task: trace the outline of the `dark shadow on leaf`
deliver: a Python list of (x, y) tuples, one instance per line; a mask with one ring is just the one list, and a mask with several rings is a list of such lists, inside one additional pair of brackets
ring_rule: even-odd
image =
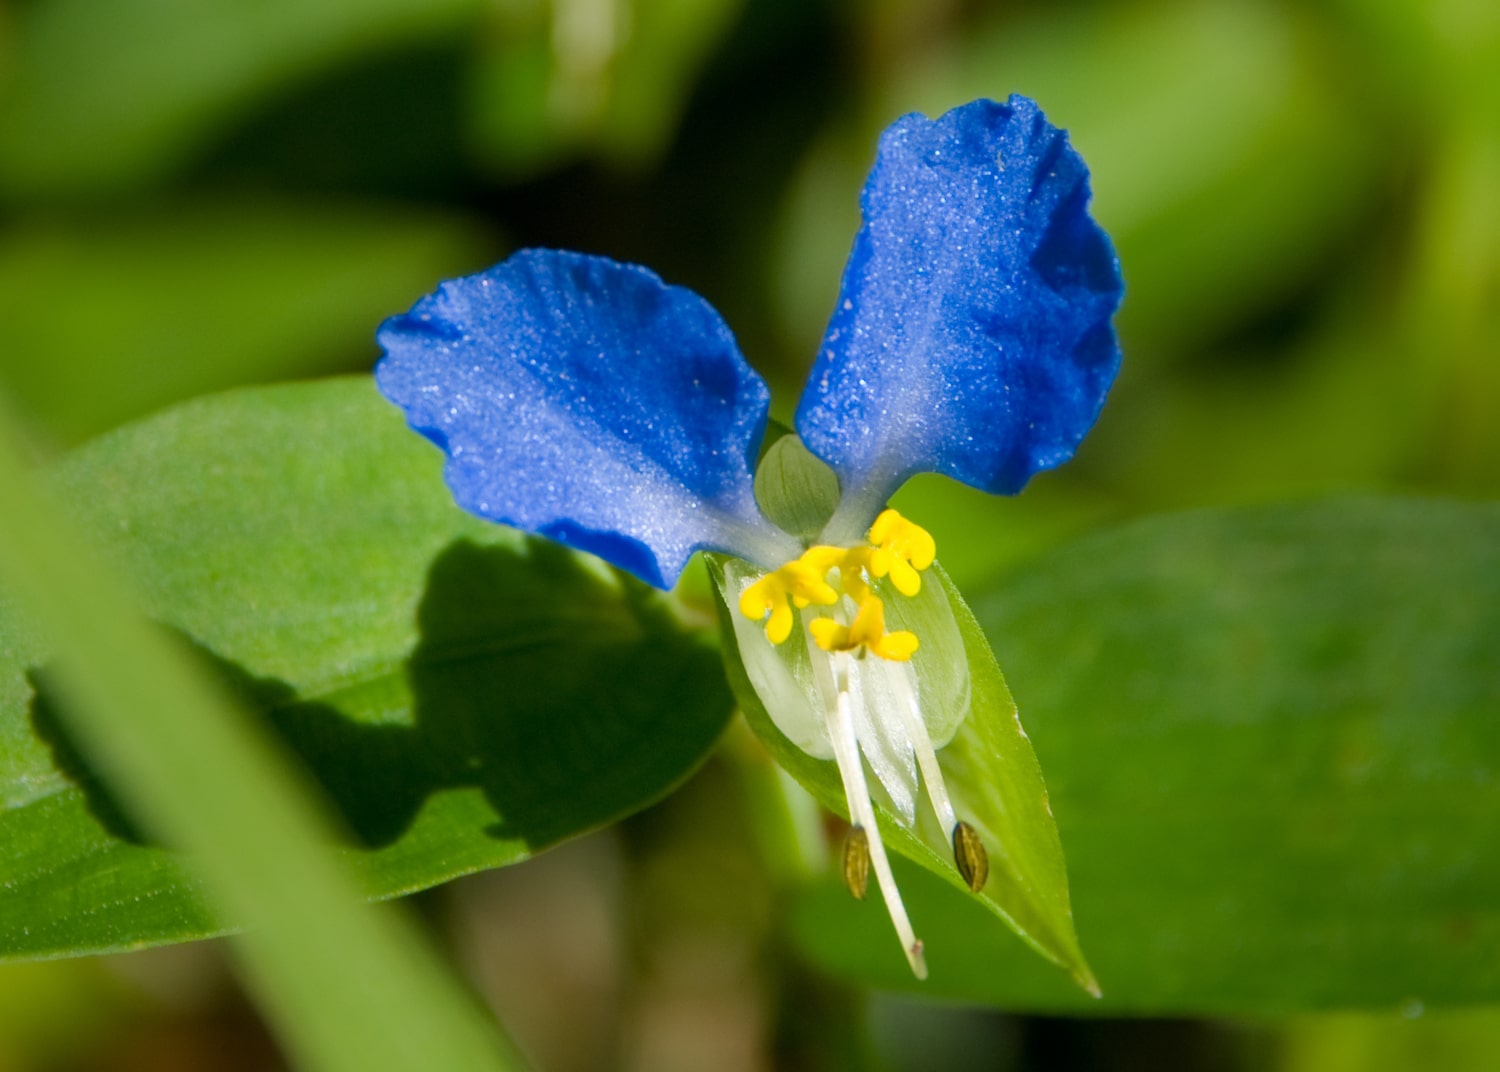
[(539, 848), (639, 807), (643, 784), (659, 794), (692, 769), (722, 729), (732, 705), (716, 653), (683, 634), (653, 591), (630, 577), (598, 572), (561, 547), (543, 540), (527, 540), (525, 554), (461, 541), (451, 544), (433, 563), (419, 617), (420, 640), (409, 669), (418, 725), (427, 744), (441, 759), (451, 785), (477, 785), (498, 815), (488, 833)]
[(57, 688), (54, 671), (44, 666), (27, 670), (26, 678), (33, 695), (30, 717), (34, 733), (50, 750), (57, 769), (84, 793), (89, 810), (105, 831), (115, 838), (139, 845), (147, 844), (147, 840), (109, 790), (102, 779), (80, 753), (65, 725), (58, 717)]
[[(419, 769), (421, 756), (412, 746), (416, 733), (408, 727), (354, 723), (332, 706), (314, 701), (299, 701), (293, 688), (276, 678), (257, 678), (235, 663), (220, 657), (176, 629), (165, 630), (193, 654), (227, 694), (245, 710), (263, 719), (332, 803), (347, 830), (362, 846), (375, 847), (394, 841), (408, 827), (426, 793), (427, 776)], [(27, 673), (34, 692), (30, 718), (37, 736), (49, 746), (58, 768), (83, 791), (89, 810), (109, 834), (138, 845), (148, 843), (96, 771), (80, 753), (66, 725), (57, 715), (57, 691), (52, 670), (44, 668)]]
[[(497, 818), (481, 832), (540, 848), (623, 815), (660, 795), (692, 770), (719, 734), (733, 706), (716, 653), (683, 632), (653, 591), (635, 580), (593, 568), (567, 550), (543, 540), (527, 540), (524, 550), (456, 541), (433, 560), (418, 615), (420, 638), (405, 667), (414, 717), (410, 724), (355, 721), (338, 708), (339, 694), (302, 699), (286, 681), (252, 674), (178, 632), (172, 631), (243, 708), (260, 718), (320, 787), (357, 843), (370, 849), (390, 845), (408, 830), (427, 799), (435, 792), (473, 787), (481, 790)], [(62, 772), (82, 790), (91, 813), (112, 836), (138, 844), (146, 843), (96, 771), (84, 760), (59, 717), (51, 671), (37, 668), (27, 675), (33, 687), (32, 723)]]
[(285, 698), (258, 707), (334, 806), (345, 828), (365, 847), (376, 848), (392, 843), (408, 829), (432, 787), (432, 774), (417, 734), (411, 727), (396, 724), (375, 725), (353, 721), (333, 706), (316, 702), (295, 702), (293, 690), (281, 682), (275, 682)]

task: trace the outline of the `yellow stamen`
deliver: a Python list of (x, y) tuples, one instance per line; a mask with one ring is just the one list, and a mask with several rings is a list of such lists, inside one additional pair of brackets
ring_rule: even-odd
[[(920, 592), (920, 571), (933, 565), (936, 543), (926, 530), (902, 517), (897, 511), (888, 508), (878, 516), (869, 531), (870, 544), (848, 548), (820, 545), (808, 549), (800, 557), (763, 576), (744, 590), (739, 603), (740, 612), (753, 620), (765, 620), (765, 635), (772, 644), (781, 644), (790, 636), (795, 620), (793, 608), (804, 609), (812, 605), (833, 606), (845, 595), (858, 607), (853, 622), (847, 627), (830, 617), (817, 617), (807, 627), (822, 650), (848, 652), (866, 650), (880, 657), (896, 661), (908, 661), (917, 648), (919, 640), (909, 631), (885, 632), (883, 603), (872, 591), (873, 580), (888, 577), (899, 593), (911, 598)], [(828, 581), (829, 573), (838, 569), (838, 587)]]
[(741, 597), (739, 607), (744, 615), (757, 621), (769, 614), (765, 630), (767, 638), (775, 645), (784, 642), (790, 634), (793, 623), (792, 605), (802, 609), (813, 604), (828, 606), (837, 603), (840, 594), (827, 580), (827, 574), (845, 557), (844, 549), (828, 546), (815, 546), (796, 559), (767, 574), (746, 588)]
[(868, 537), (873, 547), (869, 560), (869, 569), (873, 577), (889, 577), (896, 590), (911, 598), (919, 593), (921, 582), (919, 572), (931, 566), (935, 558), (935, 540), (925, 529), (909, 521), (894, 509), (886, 509), (876, 519), (869, 531)]
[(846, 627), (830, 617), (819, 617), (808, 623), (808, 628), (818, 646), (827, 652), (853, 652), (863, 648), (882, 658), (894, 661), (908, 661), (917, 649), (918, 639), (912, 632), (905, 631), (885, 632), (883, 602), (871, 594), (862, 601), (852, 624)]
[(873, 556), (878, 554), (877, 549), (864, 545), (846, 549), (839, 563), (840, 581), (844, 591), (856, 604), (861, 605), (873, 595), (866, 577), (867, 572), (871, 578), (876, 576), (872, 563)]

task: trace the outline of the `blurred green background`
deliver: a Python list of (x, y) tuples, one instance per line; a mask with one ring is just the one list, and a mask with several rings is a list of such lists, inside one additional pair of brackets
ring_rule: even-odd
[[(907, 0), (10, 0), (0, 16), (0, 392), (42, 459), (173, 401), (233, 386), (368, 369), (374, 326), (446, 278), (475, 270), (526, 244), (573, 248), (641, 262), (703, 294), (723, 312), (787, 418), (836, 292), (876, 134), (895, 116), (1024, 91), (1069, 131), (1094, 173), (1095, 214), (1116, 239), (1127, 282), (1122, 380), (1077, 460), (1013, 500), (992, 500), (931, 478), (902, 492), (959, 580), (980, 580), (1104, 522), (1171, 508), (1371, 490), (1493, 499), (1500, 488), (1500, 7), (1491, 0), (1013, 3)], [(1224, 1023), (1030, 1018), (847, 992), (775, 957), (774, 888), (753, 855), (734, 764), (714, 761), (682, 792), (636, 819), (521, 866), (459, 882), (422, 898), (429, 923), (543, 1069), (1282, 1069), (1286, 1071), (1500, 1068), (1500, 1012), (1422, 1010)], [(0, 1070), (278, 1068), (281, 1060), (210, 943), (107, 960), (0, 966)]]

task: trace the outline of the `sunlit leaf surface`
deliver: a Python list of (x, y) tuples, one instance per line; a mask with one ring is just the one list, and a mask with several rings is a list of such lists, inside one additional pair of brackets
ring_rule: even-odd
[[(347, 853), (371, 895), (389, 896), (511, 861), (648, 804), (686, 777), (722, 729), (732, 707), (716, 654), (668, 598), (570, 552), (473, 519), (453, 507), (441, 482), (439, 458), (361, 378), (232, 393), (195, 402), (105, 437), (70, 456), (53, 475), (89, 532), (135, 580), (149, 614), (193, 649), (244, 703), (261, 714), (329, 796), (349, 833)], [(220, 931), (176, 856), (143, 842), (59, 728), (45, 654), (16, 618), (0, 610), (0, 955), (34, 955), (99, 950), (197, 937)]]

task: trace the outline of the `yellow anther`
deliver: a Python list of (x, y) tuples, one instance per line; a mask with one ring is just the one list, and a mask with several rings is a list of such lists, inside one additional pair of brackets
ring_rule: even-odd
[[(887, 509), (879, 515), (869, 530), (870, 543), (848, 548), (820, 545), (808, 549), (800, 557), (765, 575), (745, 589), (738, 604), (743, 615), (754, 620), (765, 619), (765, 636), (774, 644), (782, 644), (791, 634), (795, 619), (793, 611), (813, 605), (833, 606), (846, 596), (858, 607), (853, 622), (847, 627), (830, 617), (818, 617), (807, 624), (811, 635), (822, 650), (846, 652), (867, 650), (884, 659), (908, 661), (919, 645), (916, 636), (907, 631), (885, 632), (883, 603), (871, 591), (873, 580), (888, 577), (898, 592), (911, 598), (920, 592), (920, 572), (933, 564), (936, 544), (928, 531), (906, 520), (895, 510)], [(838, 569), (837, 587), (829, 582), (829, 573)]]
[(838, 564), (843, 592), (860, 605), (873, 596), (865, 576), (866, 571), (872, 577), (878, 576), (873, 570), (872, 559), (879, 552), (874, 548), (863, 545), (850, 548), (844, 551)]
[(842, 562), (846, 550), (837, 547), (820, 545), (808, 549), (799, 559), (782, 568), (789, 571), (793, 581), (790, 591), (792, 599), (799, 608), (810, 604), (831, 605), (837, 601), (838, 593), (827, 581), (827, 574)]
[(873, 577), (889, 577), (896, 590), (911, 598), (919, 593), (921, 584), (919, 572), (931, 566), (935, 558), (935, 540), (925, 529), (907, 520), (894, 509), (886, 509), (876, 518), (867, 535), (873, 548), (868, 567)]
[(802, 609), (812, 604), (833, 605), (839, 600), (839, 593), (827, 580), (827, 575), (844, 557), (844, 549), (828, 546), (815, 546), (796, 559), (767, 574), (746, 588), (738, 604), (742, 614), (757, 621), (769, 614), (765, 630), (767, 638), (774, 644), (780, 644), (789, 637), (793, 623), (792, 605)]
[(862, 647), (879, 657), (894, 661), (908, 661), (918, 648), (918, 638), (909, 631), (885, 632), (883, 603), (873, 595), (862, 600), (854, 620), (849, 626), (844, 626), (831, 617), (819, 617), (808, 623), (808, 628), (818, 646), (827, 652), (853, 652)]

